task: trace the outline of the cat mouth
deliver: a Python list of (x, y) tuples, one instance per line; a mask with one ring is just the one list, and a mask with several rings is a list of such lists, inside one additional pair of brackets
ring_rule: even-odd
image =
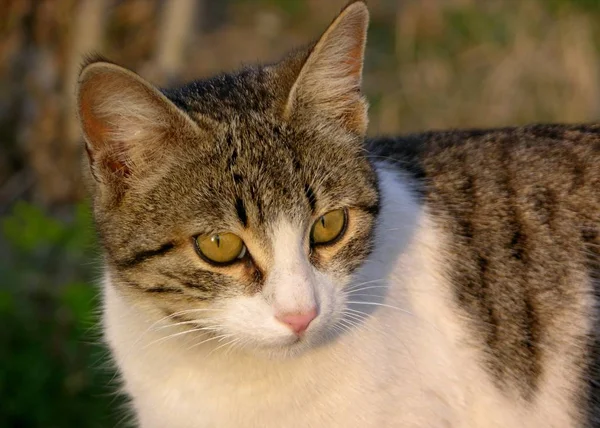
[(306, 335), (307, 334), (303, 334), (301, 335), (293, 335), (288, 338), (283, 345), (283, 347), (294, 347), (307, 342)]
[(282, 338), (281, 342), (275, 346), (271, 345), (267, 345), (263, 348), (268, 349), (280, 349), (284, 351), (295, 351), (300, 349), (305, 348), (310, 345), (312, 334), (304, 332), (300, 335), (292, 335)]

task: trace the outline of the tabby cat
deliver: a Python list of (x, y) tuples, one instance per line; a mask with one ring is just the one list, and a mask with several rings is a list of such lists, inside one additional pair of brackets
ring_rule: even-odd
[(86, 168), (96, 225), (104, 252), (103, 327), (139, 425), (144, 428), (259, 427), (420, 427), (600, 427), (598, 313), (600, 262), (600, 125), (538, 125), (514, 128), (436, 132), (393, 138), (366, 139), (367, 104), (360, 90), (368, 19), (367, 7), (360, 1), (349, 4), (311, 48), (294, 52), (276, 64), (254, 67), (160, 91), (133, 72), (98, 58), (87, 62), (78, 81), (78, 111), (87, 147)]

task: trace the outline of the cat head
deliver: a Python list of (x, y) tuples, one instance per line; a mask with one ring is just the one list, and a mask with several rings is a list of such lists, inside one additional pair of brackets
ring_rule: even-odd
[(367, 105), (360, 89), (369, 12), (361, 1), (348, 5), (313, 46), (290, 55), (275, 65), (259, 66), (161, 91), (132, 72), (103, 60), (91, 60), (81, 71), (78, 88), (79, 116), (86, 142), (88, 179), (96, 224), (104, 251), (112, 287), (139, 309), (218, 337), (234, 337), (244, 348), (289, 353), (317, 344), (334, 333), (346, 305), (345, 289), (372, 249), (372, 233), (379, 206), (377, 179), (362, 146), (367, 126)]

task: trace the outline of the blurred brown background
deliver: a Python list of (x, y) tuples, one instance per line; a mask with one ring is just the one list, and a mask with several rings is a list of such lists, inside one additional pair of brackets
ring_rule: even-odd
[[(339, 0), (0, 0), (0, 322), (4, 328), (0, 330), (0, 427), (101, 427), (127, 424), (119, 410), (121, 399), (113, 397), (112, 373), (96, 336), (98, 253), (80, 181), (81, 138), (74, 112), (74, 85), (83, 55), (94, 51), (136, 71), (158, 85), (168, 85), (237, 68), (242, 63), (275, 60), (289, 48), (315, 40), (346, 2)], [(600, 0), (370, 0), (371, 20), (364, 87), (371, 103), (371, 134), (409, 132), (433, 128), (501, 126), (538, 122), (582, 122), (600, 119)]]
[[(342, 0), (128, 0), (2, 0), (0, 26), (0, 207), (26, 195), (45, 205), (69, 203), (81, 197), (78, 160), (81, 140), (73, 108), (74, 83), (83, 54), (98, 51), (117, 63), (132, 68), (159, 85), (176, 83), (235, 68), (245, 62), (274, 60), (288, 49), (316, 38), (346, 1)], [(521, 0), (427, 0), (417, 1), (371, 0), (372, 23), (370, 31), (365, 87), (371, 101), (371, 133), (413, 131), (422, 129), (467, 126), (494, 126), (539, 121), (589, 121), (600, 116), (600, 95), (597, 1)]]

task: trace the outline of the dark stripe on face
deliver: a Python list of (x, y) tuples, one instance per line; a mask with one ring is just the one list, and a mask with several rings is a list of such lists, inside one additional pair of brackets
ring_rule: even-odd
[(162, 245), (159, 248), (150, 250), (146, 250), (138, 252), (132, 257), (128, 259), (121, 260), (117, 260), (116, 263), (119, 267), (124, 268), (130, 268), (146, 261), (152, 258), (165, 255), (175, 247), (174, 243), (169, 242)]
[(162, 286), (156, 286), (154, 287), (146, 288), (142, 289), (146, 292), (151, 293), (160, 293), (179, 294), (183, 294), (183, 290), (177, 288)]
[(210, 287), (203, 285), (211, 282), (208, 278), (196, 278), (193, 272), (188, 274), (184, 272), (173, 272), (161, 271), (160, 274), (174, 281), (187, 288), (199, 291), (203, 293), (211, 293)]
[[(181, 281), (181, 284), (187, 288), (195, 290), (207, 294), (205, 293), (210, 293), (210, 288), (199, 284), (195, 282), (185, 281)], [(203, 296), (202, 298), (208, 298), (204, 296)]]
[(148, 293), (156, 293), (161, 294), (159, 293), (172, 294), (183, 294), (183, 290), (178, 288), (161, 285), (156, 285), (149, 287), (145, 287), (136, 282), (130, 280), (124, 283), (129, 287), (140, 291)]
[[(171, 321), (175, 323), (180, 323), (184, 322), (188, 323), (193, 322), (198, 322), (199, 324), (199, 321), (185, 316), (180, 315), (176, 315), (176, 312), (172, 313), (165, 311), (165, 312), (168, 317), (167, 321)], [(186, 327), (189, 328), (196, 328), (194, 327)]]
[(359, 206), (358, 208), (373, 216), (377, 216), (379, 213), (380, 209), (380, 205), (379, 204), (375, 204), (373, 205), (363, 206)]
[(231, 169), (235, 164), (237, 160), (238, 154), (237, 150), (238, 149), (234, 148), (232, 153), (228, 161), (228, 167)]
[(308, 201), (312, 212), (314, 213), (316, 208), (316, 197), (313, 190), (310, 185), (306, 184), (305, 185), (304, 189), (306, 197)]
[(259, 223), (264, 221), (264, 210), (263, 208), (261, 196), (254, 185), (250, 188), (250, 193), (251, 199), (254, 203), (257, 211), (257, 219)]
[(235, 205), (237, 214), (240, 221), (243, 225), (245, 227), (247, 227), (248, 220), (246, 211), (244, 205), (243, 201), (240, 197), (236, 199), (236, 203)]

